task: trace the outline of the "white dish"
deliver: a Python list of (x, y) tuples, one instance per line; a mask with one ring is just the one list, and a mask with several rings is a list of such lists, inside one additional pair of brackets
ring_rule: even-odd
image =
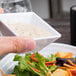
[[(75, 55), (73, 56), (76, 57), (76, 47), (70, 45), (57, 43), (52, 43), (40, 51), (38, 52), (41, 54), (45, 56), (45, 57), (51, 54), (54, 54), (58, 51), (67, 52), (71, 52)], [(1, 68), (4, 72), (5, 73), (7, 74), (12, 73), (14, 66), (18, 63), (13, 62), (13, 59), (16, 54), (9, 54), (3, 58), (0, 62), (0, 70)], [(19, 54), (23, 56), (26, 54)], [(0, 74), (0, 76), (1, 76), (1, 75)]]
[(47, 46), (41, 50), (40, 49), (40, 53), (46, 57), (47, 56), (51, 54), (51, 53), (54, 54), (59, 51), (64, 52), (69, 52), (73, 53), (74, 57), (76, 57), (76, 47), (71, 45), (60, 43), (51, 43), (51, 44)]
[[(7, 22), (13, 23), (17, 22), (21, 22), (22, 23), (23, 22), (27, 24), (36, 25), (41, 27), (45, 29), (45, 30), (50, 32), (52, 34), (50, 36), (46, 37), (42, 36), (44, 37), (37, 38), (33, 38), (36, 40), (37, 44), (37, 46), (35, 50), (39, 49), (37, 50), (39, 50), (43, 48), (50, 43), (54, 42), (56, 40), (61, 37), (61, 34), (56, 31), (52, 26), (48, 24), (37, 15), (33, 12), (27, 12), (29, 13), (26, 12), (24, 13), (14, 13), (4, 14), (0, 14), (0, 22), (1, 20), (0, 25), (0, 29), (1, 33), (5, 36), (18, 36), (18, 34), (9, 27)], [(42, 45), (44, 46), (41, 46)]]

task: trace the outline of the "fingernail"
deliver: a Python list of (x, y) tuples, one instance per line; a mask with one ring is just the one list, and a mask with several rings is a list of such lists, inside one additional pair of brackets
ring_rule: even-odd
[(26, 40), (26, 44), (25, 44), (27, 52), (28, 51), (29, 51), (33, 50), (36, 46), (36, 44), (34, 40), (32, 39), (28, 39), (30, 40)]

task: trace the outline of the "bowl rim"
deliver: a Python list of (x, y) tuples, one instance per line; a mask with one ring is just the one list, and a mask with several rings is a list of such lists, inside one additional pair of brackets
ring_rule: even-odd
[[(50, 39), (56, 38), (57, 38), (57, 39), (61, 37), (62, 35), (57, 31), (50, 25), (46, 22), (40, 17), (35, 13), (33, 12), (24, 12), (26, 13), (22, 12), (20, 13), (8, 13), (10, 14), (6, 13), (0, 15), (6, 15), (4, 16), (8, 15), (12, 15), (13, 14), (13, 15), (20, 14), (29, 14), (34, 15), (41, 21), (46, 25), (48, 25), (46, 26), (50, 29), (52, 29), (53, 33), (54, 31), (56, 35), (52, 35), (54, 36), (51, 35), (46, 37), (45, 36), (38, 38), (34, 38), (32, 39), (37, 40), (48, 39), (52, 38)], [(15, 36), (19, 36), (18, 35), (15, 31), (14, 33), (14, 30), (11, 30), (13, 29), (9, 27), (8, 24), (7, 24), (2, 20), (0, 20), (0, 22), (2, 22), (3, 23), (5, 27), (7, 27), (9, 31), (11, 31)]]

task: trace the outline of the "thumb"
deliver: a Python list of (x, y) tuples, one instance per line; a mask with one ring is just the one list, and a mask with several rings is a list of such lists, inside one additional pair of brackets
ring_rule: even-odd
[(1, 7), (0, 9), (0, 14), (3, 14), (4, 12), (4, 11)]
[(8, 53), (18, 53), (25, 52), (33, 50), (36, 46), (36, 44), (34, 40), (32, 39), (30, 39), (22, 37), (0, 37), (0, 56)]
[(34, 40), (29, 38), (17, 37), (15, 39), (14, 37), (13, 45), (14, 43), (14, 48), (13, 46), (14, 50), (13, 51), (18, 53), (31, 51), (32, 50), (36, 47), (36, 44)]

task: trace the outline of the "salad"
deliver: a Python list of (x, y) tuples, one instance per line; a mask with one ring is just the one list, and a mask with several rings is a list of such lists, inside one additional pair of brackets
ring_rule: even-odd
[(23, 57), (17, 54), (18, 55), (15, 55), (14, 59), (12, 60), (16, 62), (17, 61), (18, 61), (18, 65), (16, 65), (14, 69), (12, 74), (10, 75), (6, 75), (0, 70), (3, 75), (4, 76), (76, 76), (76, 64), (74, 64), (73, 60), (72, 56), (73, 58), (73, 54), (71, 53), (58, 52), (54, 55), (55, 54), (52, 54), (46, 58), (42, 55), (37, 52), (36, 52), (32, 54), (30, 53), (26, 54), (25, 57)]

